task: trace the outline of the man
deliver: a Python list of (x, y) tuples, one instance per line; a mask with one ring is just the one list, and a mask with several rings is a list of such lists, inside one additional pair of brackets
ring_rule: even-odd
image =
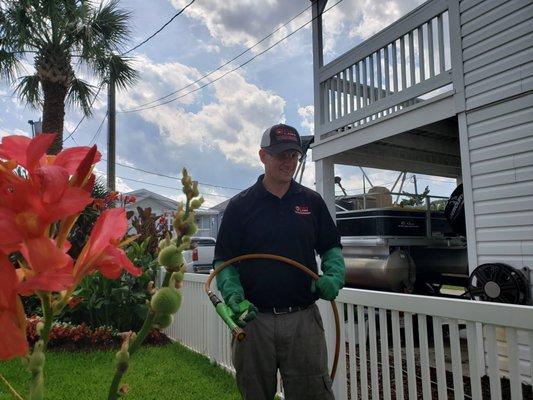
[(215, 249), (215, 265), (239, 255), (254, 253), (266, 253), (284, 256), (299, 262), (316, 272), (315, 249), (321, 257), (323, 274), (315, 284), (307, 274), (291, 266), (271, 260), (250, 260), (226, 268), (217, 277), (217, 285), (226, 303), (235, 313), (237, 322), (245, 327), (247, 335), (245, 342), (232, 342), (232, 355), (238, 387), (245, 400), (272, 400), (276, 392), (277, 369), (281, 373), (286, 400), (332, 400), (331, 382), (328, 371), (325, 339), (321, 318), (315, 302), (318, 298), (333, 300), (344, 283), (345, 269), (338, 232), (325, 204), (319, 194), (295, 182), (292, 178), (302, 151), (300, 137), (295, 128), (280, 123), (264, 131), (259, 152), (265, 171), (254, 185), (231, 199), (224, 213)]

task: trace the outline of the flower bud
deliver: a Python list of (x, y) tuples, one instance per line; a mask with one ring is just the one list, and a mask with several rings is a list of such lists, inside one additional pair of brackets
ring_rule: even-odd
[(124, 383), (125, 384), (122, 384), (118, 390), (119, 395), (122, 396), (127, 394), (130, 390), (130, 388), (128, 384)]
[(190, 205), (192, 209), (196, 209), (200, 208), (204, 201), (203, 197), (200, 197), (200, 198), (192, 200)]
[(130, 356), (128, 351), (127, 346), (123, 346), (116, 354), (115, 359), (117, 370), (118, 370), (123, 373), (124, 372), (128, 369)]
[(190, 242), (186, 243), (182, 243), (179, 247), (178, 245), (178, 250), (181, 251), (189, 250), (190, 248)]
[(161, 250), (171, 245), (172, 243), (170, 236), (167, 231), (167, 233), (166, 237), (161, 240), (158, 245), (158, 248)]
[(197, 231), (197, 227), (195, 223), (190, 223), (192, 224), (189, 224), (187, 229), (186, 234), (190, 236), (194, 235)]
[(36, 331), (39, 336), (41, 336), (43, 328), (44, 328), (44, 323), (42, 321), (38, 321), (40, 322), (37, 322), (36, 327)]
[(199, 194), (198, 182), (196, 181), (195, 180), (192, 184), (192, 188), (191, 191), (192, 197), (197, 197)]
[(35, 345), (32, 353), (29, 357), (28, 364), (28, 370), (33, 373), (41, 371), (44, 365), (45, 359), (45, 355), (43, 351), (44, 349), (44, 343), (42, 340), (38, 340)]
[(173, 269), (179, 268), (183, 263), (183, 256), (181, 251), (179, 251), (177, 247), (173, 245), (166, 247), (159, 252), (158, 256), (158, 260), (159, 264), (168, 268)]
[(176, 272), (174, 272), (170, 278), (176, 282), (182, 282), (184, 278), (184, 273), (180, 271)]
[(153, 311), (157, 314), (166, 314), (170, 315), (177, 312), (181, 304), (181, 294), (174, 289), (169, 287), (163, 287), (156, 292), (152, 298), (150, 304)]
[(164, 329), (171, 325), (173, 320), (173, 316), (168, 314), (157, 314), (155, 318), (153, 323), (153, 327), (157, 329)]

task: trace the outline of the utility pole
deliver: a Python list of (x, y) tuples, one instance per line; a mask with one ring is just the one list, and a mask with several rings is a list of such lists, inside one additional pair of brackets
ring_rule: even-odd
[(115, 81), (112, 72), (110, 72), (108, 90), (108, 123), (107, 160), (107, 186), (110, 191), (115, 191), (115, 165), (116, 143), (116, 120), (115, 97)]
[(418, 194), (417, 184), (416, 175), (413, 175), (413, 184), (414, 182), (415, 195), (419, 195)]

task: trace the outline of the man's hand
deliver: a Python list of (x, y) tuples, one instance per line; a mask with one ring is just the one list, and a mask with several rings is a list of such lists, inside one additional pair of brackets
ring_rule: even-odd
[(326, 275), (322, 275), (317, 281), (315, 281), (312, 287), (312, 291), (317, 293), (319, 297), (325, 300), (331, 301), (335, 299), (339, 292), (338, 284), (333, 278)]
[(241, 328), (245, 327), (247, 323), (251, 321), (256, 317), (258, 310), (253, 304), (243, 298), (243, 296), (239, 293), (235, 293), (230, 295), (226, 303), (229, 306), (233, 313), (233, 319), (237, 325), (241, 327)]

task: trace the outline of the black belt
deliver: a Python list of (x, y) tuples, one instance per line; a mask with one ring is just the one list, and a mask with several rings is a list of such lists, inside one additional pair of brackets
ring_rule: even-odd
[(272, 313), (277, 315), (291, 313), (304, 310), (308, 308), (310, 305), (315, 303), (311, 303), (312, 304), (303, 305), (296, 306), (280, 307), (274, 307), (266, 308), (260, 307), (258, 308), (259, 312), (264, 313)]

